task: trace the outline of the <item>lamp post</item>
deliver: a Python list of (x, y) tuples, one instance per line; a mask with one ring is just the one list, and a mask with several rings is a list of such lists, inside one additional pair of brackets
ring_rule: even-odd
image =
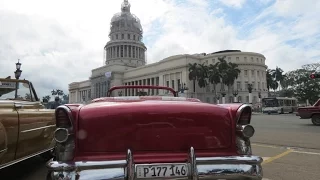
[(178, 85), (178, 91), (175, 92), (178, 93), (180, 92), (181, 94), (185, 93), (183, 92), (188, 90), (188, 86), (187, 88), (185, 83), (182, 84), (182, 83)]
[(118, 96), (122, 96), (122, 91), (118, 91)]
[(85, 95), (83, 95), (82, 98), (83, 102), (85, 102)]
[(238, 90), (234, 90), (233, 92), (234, 98), (234, 102), (238, 102), (237, 101)]
[(226, 93), (224, 89), (219, 90), (221, 91), (222, 100), (222, 104), (225, 104), (225, 97)]
[(261, 96), (261, 89), (258, 93), (258, 96), (259, 100), (258, 98), (259, 102), (259, 111), (262, 111)]
[(217, 102), (217, 104), (220, 104), (220, 96), (218, 95), (216, 96)]
[(252, 101), (252, 95), (253, 85), (252, 84), (248, 84), (249, 98), (249, 102), (251, 105)]
[[(15, 74), (15, 78), (18, 80), (20, 78), (22, 71), (23, 70), (20, 70), (22, 64), (19, 62), (21, 60), (18, 59), (18, 62), (16, 64), (16, 71), (14, 72)], [(19, 83), (17, 82), (16, 82), (15, 97), (16, 99), (18, 95), (17, 95)]]

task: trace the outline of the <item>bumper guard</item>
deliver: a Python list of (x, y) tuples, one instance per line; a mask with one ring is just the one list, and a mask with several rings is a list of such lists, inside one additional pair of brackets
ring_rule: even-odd
[[(193, 147), (190, 148), (188, 163), (189, 173), (187, 177), (169, 178), (164, 178), (162, 179), (181, 180), (188, 179), (192, 180), (215, 179), (221, 179), (232, 180), (236, 179), (257, 180), (261, 180), (263, 176), (262, 165), (261, 167), (262, 158), (257, 156), (238, 156), (216, 157), (206, 157), (196, 158)], [(128, 150), (126, 160), (108, 161), (82, 161), (65, 163), (50, 160), (47, 164), (48, 169), (51, 174), (51, 179), (54, 180), (133, 180), (137, 179), (135, 176), (135, 165), (133, 161), (132, 151)]]

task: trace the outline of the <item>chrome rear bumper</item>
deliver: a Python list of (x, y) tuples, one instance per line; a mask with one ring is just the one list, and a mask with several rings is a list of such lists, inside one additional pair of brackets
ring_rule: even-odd
[[(257, 180), (261, 180), (263, 175), (261, 164), (263, 160), (261, 157), (255, 156), (239, 156), (217, 157), (196, 158), (194, 154), (194, 149), (191, 147), (188, 163), (189, 173), (187, 177), (171, 178), (171, 180), (176, 179), (182, 180), (187, 179), (197, 180), (210, 179), (222, 179), (231, 180), (236, 179)], [(51, 179), (56, 180), (60, 179), (69, 180), (120, 180), (136, 180), (135, 165), (133, 162), (132, 155), (129, 149), (127, 155), (127, 160), (109, 161), (94, 161), (78, 162), (62, 163), (55, 161), (50, 161), (46, 164), (51, 174)]]

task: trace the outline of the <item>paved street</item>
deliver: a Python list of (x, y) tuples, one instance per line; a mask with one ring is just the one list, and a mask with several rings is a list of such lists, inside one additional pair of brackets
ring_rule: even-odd
[[(303, 120), (291, 114), (277, 115), (264, 115), (259, 114), (253, 115), (252, 124), (256, 128), (256, 133), (252, 140), (253, 154), (264, 157), (264, 162), (263, 166), (264, 170), (264, 180), (319, 180), (320, 165), (320, 127), (314, 126), (310, 120)], [(46, 172), (45, 163), (38, 158), (34, 158), (29, 160), (4, 170), (5, 171), (0, 171), (1, 179), (20, 180), (33, 180), (44, 179)]]

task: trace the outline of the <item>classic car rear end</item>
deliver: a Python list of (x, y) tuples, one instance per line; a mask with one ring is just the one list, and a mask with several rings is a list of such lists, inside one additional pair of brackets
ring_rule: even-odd
[(55, 135), (57, 143), (57, 161), (48, 161), (48, 168), (52, 179), (66, 178), (79, 179), (173, 179), (262, 179), (261, 157), (251, 155), (250, 137), (254, 135), (254, 128), (250, 126), (251, 114), (251, 106), (243, 104), (235, 104), (222, 106), (203, 103), (198, 100), (179, 97), (115, 97), (113, 98), (103, 98), (87, 105), (72, 105), (60, 106), (56, 111), (57, 128)]

